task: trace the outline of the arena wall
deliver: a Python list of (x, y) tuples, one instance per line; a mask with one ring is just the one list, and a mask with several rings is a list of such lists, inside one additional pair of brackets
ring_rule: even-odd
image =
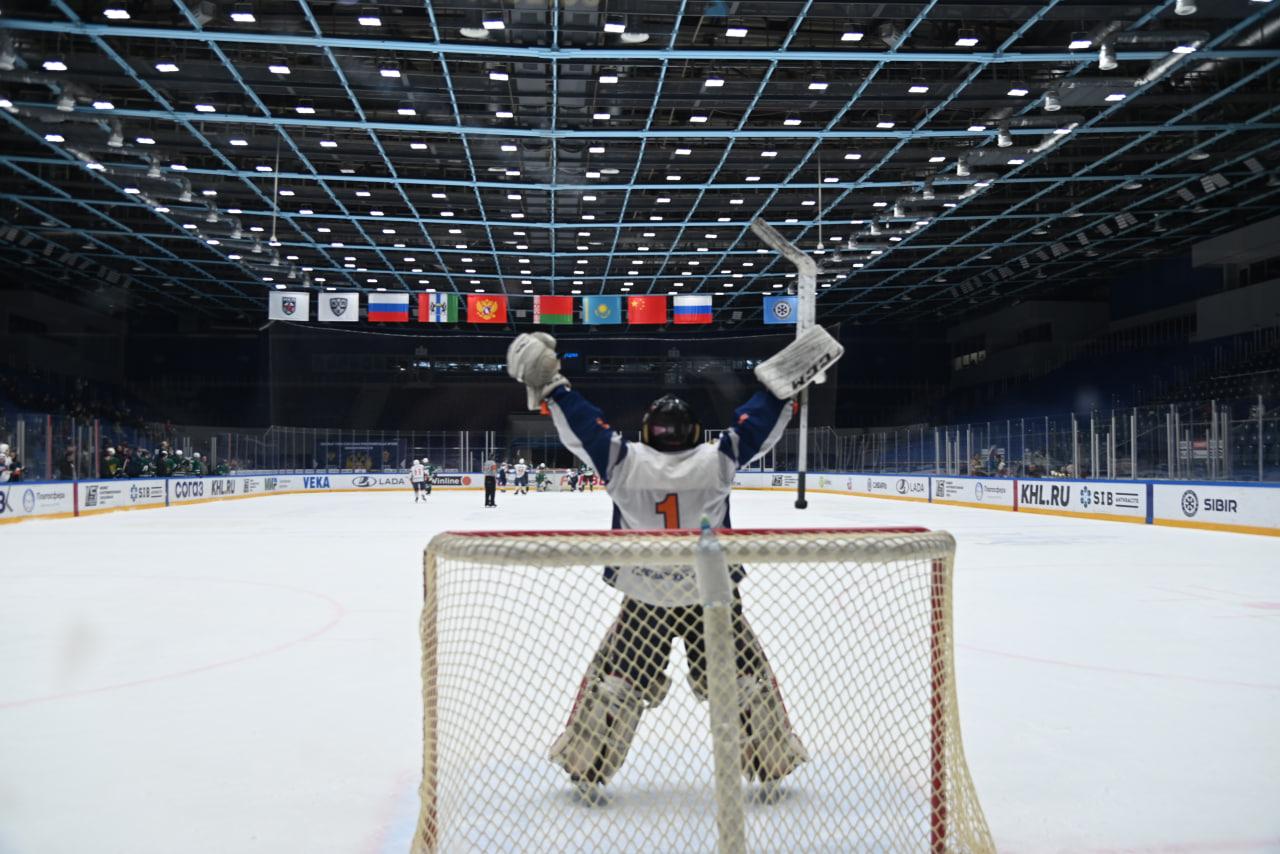
[[(909, 474), (810, 472), (805, 483), (810, 492), (940, 504), (963, 507), (1274, 536), (1280, 536), (1280, 485), (1212, 482), (1007, 479)], [(39, 518), (61, 518), (285, 494), (409, 491), (408, 474), (390, 473), (266, 472), (220, 476), (0, 484), (0, 524)], [(736, 489), (794, 492), (799, 478), (796, 472), (740, 472), (735, 479)], [(432, 489), (447, 491), (482, 489), (483, 479), (479, 472), (437, 473)]]

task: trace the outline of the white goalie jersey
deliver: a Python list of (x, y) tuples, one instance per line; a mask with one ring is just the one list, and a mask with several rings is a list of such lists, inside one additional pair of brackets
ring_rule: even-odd
[[(561, 440), (578, 458), (599, 472), (614, 505), (613, 527), (634, 530), (683, 528), (696, 529), (705, 517), (713, 527), (730, 527), (729, 497), (736, 471), (772, 447), (781, 435), (790, 417), (791, 406), (763, 390), (735, 411), (735, 425), (724, 431), (716, 444), (703, 443), (685, 451), (665, 452), (625, 438), (604, 421), (601, 411), (576, 392), (559, 387), (547, 402)], [(670, 606), (694, 604), (699, 600), (691, 567), (605, 567), (605, 580), (630, 596), (655, 605)]]

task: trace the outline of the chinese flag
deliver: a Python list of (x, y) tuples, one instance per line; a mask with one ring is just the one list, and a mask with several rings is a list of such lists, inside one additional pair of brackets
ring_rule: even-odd
[(629, 296), (627, 304), (628, 323), (633, 324), (655, 324), (659, 325), (667, 323), (667, 296)]
[(507, 301), (505, 295), (469, 294), (467, 306), (467, 321), (471, 323), (507, 323)]

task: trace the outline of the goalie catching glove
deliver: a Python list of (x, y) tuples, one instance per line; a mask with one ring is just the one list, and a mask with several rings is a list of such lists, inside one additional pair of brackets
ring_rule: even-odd
[(537, 332), (522, 334), (516, 337), (509, 346), (507, 354), (507, 371), (510, 376), (526, 385), (529, 410), (538, 410), (542, 401), (546, 399), (556, 387), (569, 387), (569, 381), (560, 372), (560, 363), (555, 354), (556, 339), (547, 333)]
[(820, 380), (820, 375), (843, 355), (844, 349), (824, 328), (815, 325), (799, 334), (795, 341), (756, 367), (754, 371), (756, 377), (775, 397), (785, 400), (795, 396), (811, 383)]

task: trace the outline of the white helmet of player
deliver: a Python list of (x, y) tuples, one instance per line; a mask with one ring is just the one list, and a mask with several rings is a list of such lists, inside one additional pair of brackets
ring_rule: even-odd
[[(108, 447), (106, 450), (107, 455), (114, 455), (115, 453), (115, 448), (113, 447)], [(4, 449), (7, 450), (7, 447)]]
[(524, 458), (519, 458), (518, 463), (522, 465), (526, 463)]
[(416, 465), (421, 465), (421, 464), (420, 460), (416, 459), (413, 460), (413, 465), (418, 466)]
[(0, 443), (0, 454), (7, 455), (11, 447), (6, 443)]
[(184, 452), (180, 449), (178, 449), (174, 452), (176, 456), (182, 456)]
[(429, 463), (429, 458), (425, 457), (424, 457), (422, 461), (424, 465)]
[(200, 452), (193, 452), (193, 458), (196, 459), (200, 459), (201, 457), (199, 453)]

